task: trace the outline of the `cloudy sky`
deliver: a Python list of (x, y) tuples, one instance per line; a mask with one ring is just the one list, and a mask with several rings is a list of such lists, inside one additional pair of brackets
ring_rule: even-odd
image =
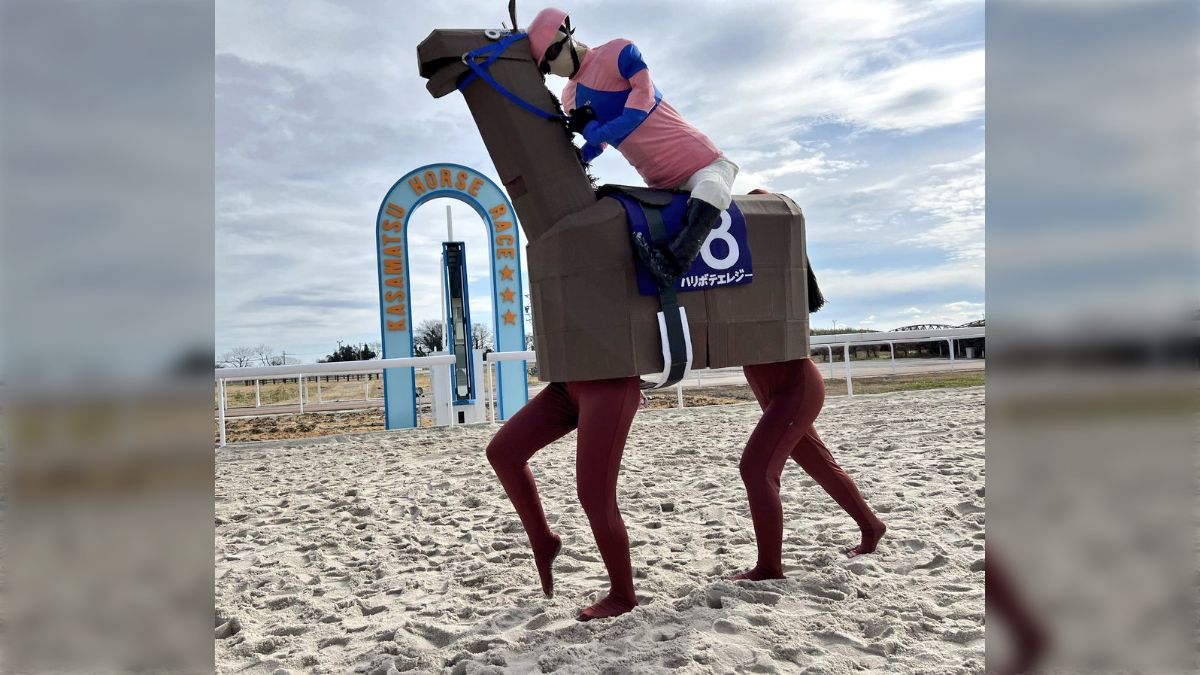
[[(620, 36), (637, 42), (664, 96), (743, 168), (734, 188), (741, 193), (760, 187), (787, 194), (806, 210), (810, 257), (830, 304), (812, 318), (816, 327), (849, 326), (884, 330), (913, 323), (959, 323), (983, 317), (984, 23), (982, 0), (821, 0), (726, 1), (558, 0), (571, 13), (579, 40), (595, 45)], [(441, 2), (219, 0), (217, 15), (217, 352), (263, 343), (309, 362), (335, 349), (337, 340), (366, 343), (380, 339), (374, 229), (381, 198), (399, 177), (424, 163), (465, 163), (496, 179), (494, 169), (460, 95), (431, 99), (417, 73), (415, 47), (433, 28), (496, 28), (508, 17), (503, 0)], [(471, 208), (459, 202), (439, 199), (417, 210), (410, 233), (414, 320), (440, 317), (437, 266), (448, 204), (452, 205), (455, 239), (467, 241), (474, 320), (491, 321), (486, 258), (484, 226)], [(638, 184), (638, 175), (613, 151), (598, 159), (592, 172), (603, 182)], [(522, 2), (517, 17), (526, 24), (543, 5)], [(566, 81), (550, 76), (547, 83), (557, 94)]]

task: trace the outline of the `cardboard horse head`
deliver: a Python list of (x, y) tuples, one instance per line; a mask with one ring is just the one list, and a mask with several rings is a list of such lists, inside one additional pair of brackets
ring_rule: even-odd
[[(639, 295), (628, 223), (622, 205), (614, 198), (598, 198), (562, 123), (531, 112), (477, 76), (462, 92), (526, 235), (535, 342), (540, 376), (544, 381), (581, 381), (642, 375), (664, 371), (664, 351), (659, 331), (659, 297)], [(678, 294), (688, 320), (693, 368), (713, 368), (785, 361), (809, 357), (809, 310), (803, 213), (789, 198), (773, 194), (753, 194), (734, 198), (745, 219), (754, 268), (753, 283)], [(456, 91), (462, 78), (472, 73), (463, 55), (508, 37), (508, 30), (434, 30), (418, 47), (420, 72), (434, 98)], [(494, 81), (515, 97), (550, 114), (560, 109), (529, 53), (528, 40), (517, 40), (505, 47), (487, 68)]]

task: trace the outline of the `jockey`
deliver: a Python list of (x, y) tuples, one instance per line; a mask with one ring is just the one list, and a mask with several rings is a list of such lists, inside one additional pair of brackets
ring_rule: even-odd
[(664, 98), (652, 80), (639, 48), (628, 40), (617, 39), (592, 48), (575, 39), (567, 12), (549, 7), (537, 15), (527, 30), (532, 57), (543, 73), (569, 78), (561, 97), (563, 108), (569, 112), (568, 129), (584, 136), (583, 161), (589, 163), (609, 146), (617, 148), (651, 188), (690, 190), (683, 227), (673, 240), (663, 246), (653, 246), (639, 233), (634, 236), (635, 250), (661, 287), (670, 287), (690, 268), (713, 227), (731, 203), (732, 185), (739, 168), (705, 135), (686, 121)]

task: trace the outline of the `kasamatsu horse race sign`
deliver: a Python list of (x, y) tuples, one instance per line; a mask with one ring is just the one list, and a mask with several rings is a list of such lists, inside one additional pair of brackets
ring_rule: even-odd
[[(419, 167), (398, 180), (387, 193), (379, 209), (376, 229), (383, 350), (385, 359), (413, 356), (413, 342), (407, 228), (412, 215), (423, 203), (436, 198), (453, 198), (470, 205), (481, 217), (489, 234), (488, 256), (490, 261), (493, 319), (497, 351), (521, 351), (526, 349), (522, 290), (520, 230), (511, 204), (499, 186), (475, 169), (457, 164), (441, 163)], [(413, 369), (389, 369), (383, 375), (388, 429), (416, 426), (415, 375)], [(500, 362), (498, 366), (498, 419), (507, 419), (526, 402), (528, 377), (522, 362)]]

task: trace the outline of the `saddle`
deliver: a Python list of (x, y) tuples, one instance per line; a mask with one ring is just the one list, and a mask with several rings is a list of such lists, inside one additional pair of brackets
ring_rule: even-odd
[[(641, 388), (645, 390), (661, 389), (672, 386), (680, 381), (690, 373), (692, 358), (692, 347), (685, 309), (679, 305), (675, 288), (658, 288), (660, 310), (657, 315), (663, 355), (664, 370), (652, 381), (642, 380)], [(663, 243), (668, 239), (661, 211), (672, 202), (678, 192), (632, 186), (604, 185), (597, 192), (597, 197), (616, 197), (628, 211), (639, 208), (649, 228), (651, 240), (655, 245)]]
[[(643, 382), (644, 389), (658, 389), (668, 387), (682, 380), (691, 371), (692, 349), (686, 311), (678, 302), (677, 292), (720, 286), (748, 283), (753, 279), (744, 221), (736, 206), (731, 205), (730, 212), (723, 222), (727, 223), (721, 238), (727, 240), (723, 263), (730, 261), (743, 264), (735, 273), (718, 273), (705, 262), (698, 260), (679, 283), (680, 287), (660, 288), (642, 267), (640, 261), (635, 261), (638, 277), (639, 292), (643, 295), (658, 295), (661, 312), (657, 315), (663, 352), (664, 369), (653, 382)], [(604, 185), (597, 192), (598, 197), (614, 197), (625, 208), (631, 232), (640, 232), (657, 245), (666, 245), (681, 222), (689, 192), (676, 190), (657, 190), (638, 186)], [(734, 227), (738, 228), (736, 233), (728, 233)]]
[(662, 190), (639, 186), (632, 186), (607, 184), (599, 187), (596, 194), (598, 198), (625, 196), (646, 207), (661, 209), (669, 205), (678, 195), (688, 195), (688, 192), (680, 190)]

